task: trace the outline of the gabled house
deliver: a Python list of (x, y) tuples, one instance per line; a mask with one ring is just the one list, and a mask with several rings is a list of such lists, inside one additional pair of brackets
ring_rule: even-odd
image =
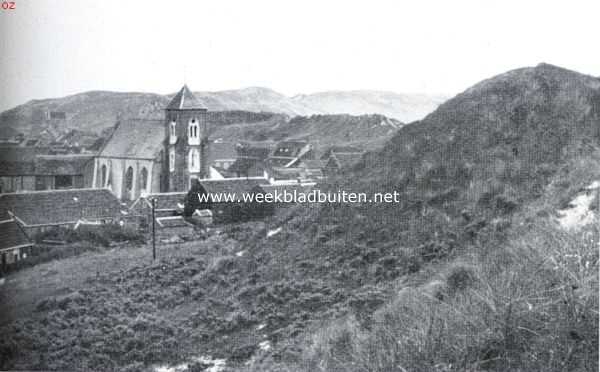
[(68, 189), (64, 190), (35, 191), (24, 193), (16, 193), (0, 194), (0, 220), (15, 219), (29, 235), (47, 228), (58, 226), (72, 227), (80, 221), (95, 222), (114, 222), (121, 221), (127, 214), (121, 203), (108, 189)]
[(14, 218), (1, 219), (0, 222), (0, 258), (1, 268), (5, 269), (7, 265), (10, 265), (26, 257), (31, 251), (33, 244), (23, 228), (16, 222)]
[(155, 200), (155, 217), (165, 217), (177, 215), (183, 213), (184, 202), (187, 192), (167, 192), (165, 193), (153, 193), (140, 196), (129, 208), (132, 214), (139, 215), (146, 217), (150, 216), (152, 212), (152, 200)]
[(321, 158), (321, 160), (325, 161), (324, 171), (328, 174), (334, 174), (344, 169), (350, 168), (357, 164), (361, 161), (364, 151), (359, 150), (351, 147), (335, 147), (328, 150)]
[(267, 164), (274, 167), (283, 167), (285, 168), (297, 166), (300, 160), (312, 157), (312, 148), (311, 144), (305, 141), (282, 141), (277, 144), (267, 159)]
[(248, 197), (265, 192), (260, 185), (265, 183), (265, 178), (231, 178), (222, 180), (198, 180), (196, 185), (192, 189), (195, 194), (191, 197), (198, 198), (206, 198), (207, 203), (200, 203), (212, 211), (213, 221), (219, 223), (236, 222), (263, 217), (271, 213), (273, 206), (268, 203), (259, 203), (253, 200), (243, 200)]

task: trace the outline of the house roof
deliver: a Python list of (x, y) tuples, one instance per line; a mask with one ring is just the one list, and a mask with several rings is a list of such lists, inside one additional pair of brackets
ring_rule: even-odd
[(32, 192), (0, 194), (0, 220), (11, 219), (9, 212), (13, 213), (16, 219), (28, 226), (37, 225), (55, 225), (75, 222), (80, 219), (93, 220), (107, 218), (113, 218), (121, 214), (122, 205), (116, 196), (106, 189), (67, 189), (63, 190), (31, 191)]
[(275, 192), (277, 192), (281, 195), (285, 192), (289, 194), (294, 194), (294, 192), (307, 194), (312, 190), (316, 183), (291, 183), (289, 184), (265, 184), (261, 185), (262, 189), (264, 190), (266, 194), (270, 194), (275, 195)]
[(8, 220), (0, 221), (0, 251), (6, 250), (18, 247), (26, 246), (33, 245), (23, 230), (17, 223), (13, 218)]
[(266, 166), (264, 165), (262, 160), (254, 158), (238, 158), (228, 169), (229, 172), (239, 173), (242, 174), (246, 174), (252, 167), (256, 165), (256, 166), (265, 168)]
[(165, 129), (163, 120), (137, 119), (127, 119), (119, 122), (111, 137), (100, 152), (98, 156), (103, 157), (115, 157), (145, 159), (155, 159), (163, 147), (163, 143), (165, 136)]
[(220, 180), (198, 180), (206, 192), (213, 194), (230, 194), (235, 195), (236, 198), (242, 198), (242, 194), (252, 192), (253, 190), (266, 182), (265, 178), (260, 178), (231, 178)]
[(324, 153), (321, 157), (322, 161), (326, 159), (334, 153), (363, 153), (363, 150), (357, 147), (347, 146), (330, 146)]
[(263, 160), (268, 157), (272, 150), (272, 144), (268, 143), (260, 144), (252, 144), (244, 143), (237, 146), (237, 157), (243, 157), (259, 159)]
[(11, 146), (0, 147), (0, 176), (10, 176), (33, 175), (35, 172), (34, 161), (39, 149)]
[(302, 160), (301, 165), (303, 168), (310, 169), (321, 169), (325, 166), (326, 162), (323, 160), (306, 159)]
[(202, 104), (194, 95), (185, 84), (180, 90), (173, 98), (167, 106), (166, 109), (169, 110), (206, 110)]
[(188, 192), (167, 192), (165, 193), (154, 193), (141, 196), (131, 205), (130, 209), (133, 210), (151, 208), (152, 204), (151, 200), (156, 198), (156, 210), (167, 211), (165, 210), (173, 211), (179, 209), (178, 204), (183, 204), (185, 198)]
[(304, 147), (308, 145), (308, 142), (304, 141), (282, 141), (277, 144), (271, 156), (276, 157), (296, 157), (301, 151)]
[(89, 154), (87, 155), (72, 154), (68, 155), (40, 155), (36, 157), (35, 164), (35, 175), (80, 175), (84, 173), (84, 168), (88, 161), (93, 160), (93, 155)]
[(363, 153), (333, 153), (330, 158), (327, 164), (328, 167), (334, 166), (338, 168), (347, 168), (353, 166), (358, 163), (359, 163), (362, 157)]

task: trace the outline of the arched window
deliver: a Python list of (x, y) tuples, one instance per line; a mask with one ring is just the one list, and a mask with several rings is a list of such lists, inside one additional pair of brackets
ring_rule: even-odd
[(169, 169), (171, 172), (175, 171), (175, 149), (173, 148), (172, 147), (169, 151)]
[(199, 172), (200, 170), (200, 154), (198, 149), (194, 148), (191, 148), (189, 152), (188, 158), (189, 170), (191, 172)]
[(148, 189), (148, 172), (146, 168), (147, 167), (143, 167), (140, 174), (140, 188), (147, 191)]
[(193, 145), (197, 145), (200, 143), (199, 136), (199, 123), (197, 119), (196, 118), (192, 118), (189, 123), (188, 128), (188, 143)]
[(107, 183), (107, 167), (104, 163), (101, 168), (101, 187), (106, 187)]
[(133, 169), (131, 166), (127, 169), (125, 177), (125, 186), (128, 191), (131, 191), (133, 187)]
[(170, 144), (172, 144), (176, 143), (177, 137), (176, 127), (176, 123), (175, 121), (171, 121), (169, 125), (169, 138)]

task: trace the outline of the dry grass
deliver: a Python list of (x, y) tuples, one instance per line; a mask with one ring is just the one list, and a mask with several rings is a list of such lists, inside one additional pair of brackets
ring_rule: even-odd
[(481, 251), (472, 257), (474, 265), (454, 264), (435, 282), (416, 288), (407, 288), (400, 291), (395, 299), (375, 313), (370, 329), (363, 328), (352, 316), (336, 322), (315, 333), (308, 342), (302, 367), (311, 371), (472, 371), (483, 370), (506, 371), (589, 371), (598, 369), (598, 249), (599, 227), (591, 227), (581, 234), (566, 233), (548, 223), (515, 233), (502, 249), (495, 248), (493, 252)]

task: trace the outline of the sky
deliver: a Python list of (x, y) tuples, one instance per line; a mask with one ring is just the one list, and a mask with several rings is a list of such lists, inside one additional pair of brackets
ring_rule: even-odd
[(33, 99), (58, 97), (90, 90), (132, 91), (170, 93), (177, 91), (185, 81), (194, 91), (213, 91), (255, 86), (268, 87), (286, 95), (305, 94), (319, 91), (364, 89), (400, 92), (454, 95), (481, 80), (512, 69), (546, 62), (600, 77), (600, 27), (598, 23), (600, 1), (446, 0), (390, 1), (284, 0), (159, 0), (14, 0), (15, 10), (0, 10), (0, 111)]

